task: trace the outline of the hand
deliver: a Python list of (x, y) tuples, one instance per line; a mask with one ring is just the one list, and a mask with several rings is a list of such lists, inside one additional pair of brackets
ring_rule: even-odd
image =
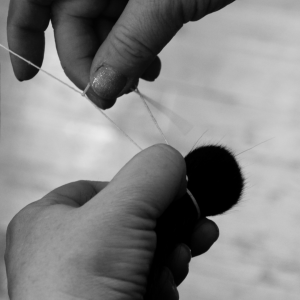
[[(113, 0), (11, 0), (8, 19), (8, 42), (11, 49), (39, 66), (42, 64), (44, 52), (44, 32), (48, 26), (50, 19), (53, 25), (58, 54), (63, 68), (66, 74), (75, 85), (83, 91), (90, 81), (92, 87), (87, 94), (94, 103), (103, 109), (111, 107), (115, 103), (116, 98), (129, 91), (132, 87), (136, 86), (139, 78), (152, 81), (159, 75), (161, 66), (158, 54), (186, 22), (198, 20), (208, 14), (220, 9), (234, 1), (233, 0)], [(15, 57), (11, 57), (15, 75), (20, 80), (27, 80), (36, 75), (37, 70)]]
[[(7, 271), (10, 300), (33, 300), (37, 299), (50, 300), (77, 300), (81, 299), (130, 300), (141, 299), (145, 293), (148, 274), (156, 244), (156, 236), (154, 230), (157, 219), (174, 199), (182, 196), (186, 192), (185, 173), (185, 163), (181, 155), (171, 147), (163, 145), (156, 145), (139, 153), (116, 175), (110, 183), (101, 182), (81, 181), (65, 185), (54, 190), (38, 201), (32, 203), (19, 212), (9, 224), (7, 232), (7, 247), (5, 257)], [(179, 245), (170, 257), (168, 264), (162, 273), (158, 285), (159, 291), (156, 300), (169, 300), (178, 299), (178, 293), (174, 282), (178, 285), (187, 275), (190, 258), (206, 252), (218, 237), (218, 227), (211, 221), (204, 219), (196, 225), (192, 236), (191, 251), (183, 244)]]

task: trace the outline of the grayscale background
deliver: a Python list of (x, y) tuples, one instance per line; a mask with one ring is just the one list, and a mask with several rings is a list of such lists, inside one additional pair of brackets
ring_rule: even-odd
[[(290, 300), (299, 299), (300, 289), (300, 109), (300, 2), (296, 0), (239, 0), (223, 10), (184, 27), (160, 55), (163, 65), (161, 76), (155, 83), (140, 82), (140, 91), (164, 105), (165, 110), (152, 109), (171, 144), (183, 154), (187, 153), (202, 134), (199, 144), (221, 143), (231, 148), (236, 154), (249, 150), (237, 156), (245, 172), (247, 184), (242, 202), (231, 211), (214, 219), (220, 228), (221, 237), (208, 253), (193, 260), (190, 266), (190, 274), (180, 288), (181, 299), (221, 300)], [(42, 73), (29, 82), (20, 83), (14, 77), (7, 52), (0, 48), (1, 76), (0, 196), (0, 300), (7, 299), (5, 270), (3, 259), (6, 226), (14, 215), (27, 204), (40, 198), (52, 189), (69, 182), (81, 179), (110, 180), (119, 169), (138, 152), (99, 112), (82, 97)], [(137, 95), (131, 94), (119, 99), (115, 107), (106, 113), (144, 148), (162, 141)], [(67, 80), (58, 62), (51, 25), (46, 33), (47, 43), (44, 68), (62, 79)], [(9, 0), (0, 0), (0, 43), (7, 45), (6, 36), (6, 20)], [(186, 123), (194, 126), (189, 133), (183, 135)]]

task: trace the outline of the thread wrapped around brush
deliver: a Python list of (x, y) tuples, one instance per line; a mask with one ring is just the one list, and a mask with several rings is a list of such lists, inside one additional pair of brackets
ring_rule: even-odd
[[(244, 185), (244, 180), (241, 169), (234, 156), (229, 150), (221, 146), (210, 145), (197, 148), (189, 153), (185, 158), (188, 178), (187, 187), (195, 198), (200, 209), (200, 218), (221, 214), (230, 209), (237, 203), (241, 197)], [(198, 213), (194, 203), (188, 194), (172, 203), (157, 221), (156, 229), (157, 239), (157, 245), (148, 280), (147, 294), (145, 296), (146, 300), (155, 299), (156, 289), (156, 282), (167, 259), (178, 244), (184, 243), (190, 246), (190, 240), (195, 225), (198, 220)]]

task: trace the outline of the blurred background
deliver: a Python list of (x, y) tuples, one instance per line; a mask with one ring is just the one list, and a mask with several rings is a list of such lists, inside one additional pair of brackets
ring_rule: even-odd
[[(300, 97), (300, 2), (296, 0), (239, 0), (221, 11), (209, 16), (198, 22), (186, 25), (160, 55), (163, 65), (161, 77), (154, 83), (140, 82), (140, 89), (143, 93), (163, 105), (166, 109), (153, 111), (170, 143), (183, 154), (187, 153), (201, 136), (199, 144), (220, 143), (232, 149), (243, 167), (247, 183), (242, 202), (235, 208), (224, 215), (213, 218), (220, 228), (221, 237), (208, 253), (193, 260), (190, 266), (190, 274), (180, 288), (181, 299), (222, 300), (272, 299), (277, 300), (299, 299), (300, 279)], [(0, 198), (0, 300), (7, 299), (3, 254), (5, 247), (5, 233), (7, 225), (14, 215), (26, 205), (40, 198), (56, 187), (78, 179), (110, 180), (119, 169), (139, 151), (121, 134), (85, 99), (42, 73), (29, 82), (20, 83), (14, 77), (7, 52), (0, 48), (1, 76)], [(106, 113), (139, 144), (144, 148), (162, 141), (136, 93), (118, 99), (117, 105)], [(51, 25), (46, 33), (47, 39), (46, 53), (43, 68), (67, 82), (57, 58)], [(0, 43), (6, 45), (6, 20), (9, 0), (0, 0)], [(193, 128), (187, 133), (187, 125)]]

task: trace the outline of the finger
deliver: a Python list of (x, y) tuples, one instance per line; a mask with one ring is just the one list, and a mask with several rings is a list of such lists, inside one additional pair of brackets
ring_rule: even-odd
[(180, 197), (186, 192), (185, 167), (185, 161), (179, 152), (170, 146), (159, 144), (146, 149), (138, 154), (128, 163), (124, 166), (105, 189), (91, 201), (87, 204), (93, 206), (93, 211), (97, 212), (97, 207), (102, 208), (107, 203), (110, 210), (125, 216), (135, 216), (151, 221), (152, 231), (154, 228), (156, 219), (161, 215), (168, 206), (175, 198)]
[(149, 81), (153, 81), (159, 76), (161, 68), (161, 62), (159, 58), (159, 57), (156, 56), (152, 63), (149, 66), (146, 70), (141, 76), (142, 79)]
[(206, 1), (196, 0), (198, 8), (194, 11), (194, 15), (191, 21), (196, 21), (202, 18), (206, 15), (210, 14), (217, 11), (234, 2), (236, 0), (214, 0)]
[(66, 205), (78, 207), (83, 205), (91, 199), (107, 186), (109, 182), (90, 181), (86, 181), (82, 180), (75, 182), (69, 183), (58, 188), (57, 188), (49, 193), (40, 200), (40, 203), (44, 203), (45, 205), (62, 204), (66, 204)]
[(166, 267), (164, 267), (155, 286), (151, 288), (153, 288), (153, 290), (147, 292), (146, 296), (144, 298), (148, 300), (178, 300), (179, 298), (179, 294), (175, 284), (172, 272)]
[(101, 18), (96, 20), (95, 23), (95, 30), (99, 40), (99, 46), (104, 42), (115, 23), (115, 20), (108, 18), (101, 17)]
[[(97, 33), (93, 28), (94, 25), (92, 20), (62, 13), (58, 13), (53, 16), (52, 20), (55, 36), (56, 46), (60, 61), (65, 73), (68, 77), (79, 89), (84, 90), (89, 82), (89, 74), (92, 61), (99, 47), (100, 43), (99, 35)], [(108, 107), (107, 103), (103, 102), (93, 91), (92, 89), (88, 89), (87, 95), (97, 106), (104, 109)]]
[(188, 246), (184, 244), (179, 244), (176, 248), (172, 253), (169, 258), (166, 264), (166, 265), (169, 269), (173, 275), (174, 281), (176, 285), (177, 286), (181, 284), (188, 274), (189, 270), (189, 264), (191, 260), (191, 251)]
[(183, 0), (177, 1), (158, 1), (154, 1), (142, 0), (138, 1), (130, 0), (127, 5), (122, 14), (105, 41), (99, 49), (93, 62), (90, 75), (90, 82), (95, 92), (106, 101), (116, 98), (121, 95), (132, 86), (132, 82), (143, 74), (156, 56), (171, 39), (182, 26), (186, 22), (202, 17), (206, 14), (230, 3), (233, 0), (225, 0), (205, 1), (201, 0), (187, 1)]
[[(48, 26), (50, 19), (50, 6), (53, 0), (45, 0), (47, 1), (39, 0), (34, 1), (24, 0), (11, 0), (9, 8), (7, 26), (7, 36), (9, 48), (16, 53), (40, 67), (42, 65), (44, 54), (45, 41), (44, 32)], [(16, 78), (21, 81), (30, 79), (38, 73), (38, 70), (15, 56), (11, 55), (11, 61)]]
[[(62, 66), (66, 74), (69, 78), (79, 89), (84, 90), (87, 86), (89, 82), (89, 75), (92, 62), (97, 51), (101, 44), (105, 39), (119, 16), (126, 5), (126, 0), (115, 1), (117, 0), (109, 1), (103, 0), (96, 3), (89, 1), (84, 1), (80, 2), (76, 1), (54, 5), (53, 10), (52, 23), (54, 30), (57, 49)], [(106, 109), (114, 105), (115, 99), (111, 99), (110, 103), (105, 102), (90, 88), (86, 94), (99, 108)]]
[(219, 230), (217, 225), (212, 221), (208, 219), (204, 218), (199, 221), (197, 225), (196, 225), (191, 238), (191, 242), (190, 246), (192, 255), (194, 257), (202, 254), (208, 251), (212, 245), (216, 242), (219, 236)]

